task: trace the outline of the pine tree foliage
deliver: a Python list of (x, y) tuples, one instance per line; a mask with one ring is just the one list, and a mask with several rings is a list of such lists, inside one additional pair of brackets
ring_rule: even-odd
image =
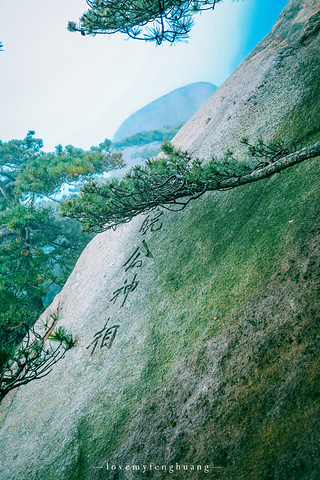
[(65, 201), (61, 206), (62, 214), (80, 221), (85, 231), (101, 231), (116, 227), (122, 223), (128, 222), (135, 216), (139, 214), (145, 214), (159, 207), (171, 210), (181, 210), (193, 200), (198, 198), (208, 191), (220, 191), (227, 190), (268, 177), (290, 166), (309, 158), (319, 155), (320, 151), (320, 142), (310, 147), (306, 147), (293, 153), (281, 142), (275, 142), (266, 146), (261, 139), (256, 145), (251, 145), (246, 138), (242, 140), (247, 149), (246, 160), (239, 161), (234, 157), (232, 152), (228, 151), (222, 160), (213, 159), (207, 163), (192, 158), (188, 153), (176, 149), (170, 144), (164, 144), (162, 149), (165, 154), (165, 158), (149, 159), (144, 166), (138, 165), (132, 168), (123, 180), (113, 180), (104, 184), (93, 182), (86, 184), (82, 189), (80, 197), (73, 197)]
[(179, 41), (186, 41), (193, 26), (195, 14), (205, 10), (213, 10), (216, 4), (223, 0), (87, 0), (89, 10), (81, 17), (78, 25), (74, 22), (69, 22), (68, 27), (69, 31), (74, 32), (78, 31), (83, 35), (89, 35), (123, 33), (134, 39), (149, 41), (154, 41), (159, 45), (165, 41), (172, 43)]
[(64, 182), (82, 181), (95, 175), (123, 166), (121, 154), (110, 153), (110, 141), (106, 140), (98, 146), (86, 151), (74, 147), (70, 145), (64, 148), (59, 145), (53, 153), (42, 152), (43, 141), (34, 137), (34, 132), (30, 131), (24, 140), (12, 140), (8, 142), (0, 142), (0, 300), (2, 308), (0, 314), (0, 345), (8, 342), (15, 346), (26, 326), (30, 327), (43, 310), (42, 298), (51, 284), (62, 286), (73, 267), (78, 257), (90, 238), (80, 232), (77, 222), (59, 217), (56, 202), (47, 201), (49, 196), (53, 200)]

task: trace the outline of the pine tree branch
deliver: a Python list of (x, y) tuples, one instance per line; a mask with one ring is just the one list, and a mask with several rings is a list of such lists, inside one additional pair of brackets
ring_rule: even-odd
[(284, 156), (278, 157), (287, 151), (281, 143), (273, 145), (269, 148), (260, 141), (258, 153), (251, 147), (251, 155), (260, 159), (265, 148), (265, 161), (250, 168), (243, 163), (237, 162), (232, 158), (226, 165), (222, 162), (215, 162), (202, 165), (200, 161), (192, 162), (190, 156), (185, 152), (175, 151), (171, 145), (164, 145), (163, 150), (169, 157), (169, 162), (165, 159), (151, 161), (144, 167), (134, 167), (123, 181), (116, 186), (111, 183), (100, 186), (93, 183), (84, 187), (81, 197), (75, 197), (62, 203), (62, 214), (79, 220), (87, 231), (102, 231), (112, 228), (116, 228), (119, 224), (129, 222), (135, 215), (148, 213), (158, 207), (176, 211), (185, 208), (192, 200), (196, 200), (206, 192), (228, 190), (267, 178), (290, 167), (306, 160), (320, 155), (320, 142)]
[(232, 177), (221, 181), (217, 186), (213, 185), (213, 188), (208, 187), (208, 190), (223, 190), (237, 187), (238, 186), (257, 181), (271, 176), (308, 159), (320, 156), (320, 141), (311, 146), (305, 147), (298, 151), (285, 156), (266, 166), (258, 169), (253, 170), (250, 174), (245, 174), (238, 177)]

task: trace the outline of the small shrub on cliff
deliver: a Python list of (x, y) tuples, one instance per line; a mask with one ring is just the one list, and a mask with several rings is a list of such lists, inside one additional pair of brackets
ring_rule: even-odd
[[(27, 324), (20, 324), (18, 330), (16, 326), (8, 325), (6, 329), (1, 328), (0, 361), (0, 401), (12, 390), (33, 380), (42, 378), (50, 373), (53, 365), (63, 358), (66, 352), (75, 345), (75, 339), (61, 326), (57, 328), (54, 332), (50, 334), (59, 318), (59, 309), (56, 314), (51, 314), (49, 319), (40, 331), (35, 327), (31, 327)], [(17, 345), (19, 338), (22, 341)]]

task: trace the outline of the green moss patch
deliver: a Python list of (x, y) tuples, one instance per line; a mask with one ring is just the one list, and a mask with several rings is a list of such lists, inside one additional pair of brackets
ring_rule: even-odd
[[(129, 478), (122, 471), (106, 471), (106, 461), (111, 459), (114, 463), (207, 464), (211, 466), (210, 478), (229, 480), (244, 478), (253, 480), (282, 479), (316, 480), (320, 457), (319, 386), (320, 347), (319, 278), (320, 243), (319, 214), (319, 161), (315, 158), (268, 180), (245, 186), (224, 194), (208, 195), (188, 209), (168, 217), (160, 234), (154, 235), (147, 241), (153, 253), (158, 282), (148, 293), (146, 342), (138, 351), (136, 361), (144, 366), (140, 378), (124, 391), (118, 403), (105, 402), (102, 396), (95, 401), (102, 420), (84, 415), (78, 431), (78, 442), (81, 448), (77, 465), (79, 479)], [(145, 472), (152, 478), (163, 478), (163, 473)], [(175, 471), (171, 478), (181, 478), (181, 472)], [(194, 478), (194, 474), (183, 472), (184, 478)]]

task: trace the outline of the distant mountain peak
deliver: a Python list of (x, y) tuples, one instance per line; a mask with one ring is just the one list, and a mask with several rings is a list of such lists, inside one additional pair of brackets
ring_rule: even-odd
[(213, 94), (218, 87), (208, 82), (197, 82), (176, 89), (148, 104), (131, 115), (120, 125), (114, 136), (113, 141), (117, 142), (138, 132), (160, 129), (164, 127), (178, 124), (189, 120), (192, 116)]

